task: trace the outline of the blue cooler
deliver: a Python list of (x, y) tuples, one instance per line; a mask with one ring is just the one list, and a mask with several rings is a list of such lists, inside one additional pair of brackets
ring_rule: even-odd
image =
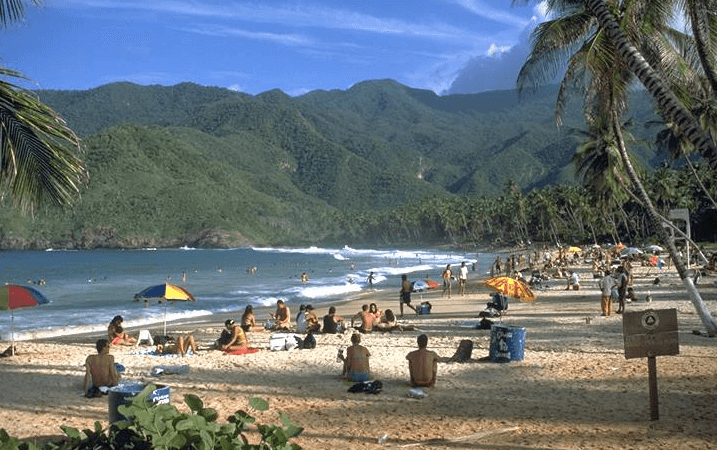
[(422, 302), (418, 307), (416, 312), (420, 315), (430, 314), (431, 312), (432, 305), (428, 302)]
[[(112, 423), (122, 420), (126, 420), (126, 417), (118, 413), (118, 406), (128, 404), (130, 398), (135, 397), (144, 389), (146, 385), (138, 383), (123, 383), (108, 389), (108, 397), (109, 422)], [(156, 389), (148, 396), (148, 400), (155, 404), (169, 404), (171, 391), (169, 386), (156, 385)]]
[(524, 358), (525, 334), (525, 328), (507, 326), (500, 324), (493, 324), (491, 327), (491, 338), (489, 350), (489, 359), (494, 362), (501, 362), (522, 361)]

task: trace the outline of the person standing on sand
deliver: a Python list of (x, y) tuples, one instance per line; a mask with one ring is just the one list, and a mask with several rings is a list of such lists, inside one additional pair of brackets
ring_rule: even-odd
[(370, 380), (371, 376), (369, 361), (370, 354), (367, 348), (360, 345), (361, 339), (361, 335), (355, 332), (351, 337), (352, 346), (347, 348), (345, 358), (341, 352), (338, 357), (344, 362), (342, 377), (350, 381), (357, 382), (361, 382)]
[(436, 384), (438, 355), (435, 352), (427, 350), (428, 337), (424, 334), (420, 334), (417, 338), (418, 349), (407, 354), (406, 358), (409, 362), (410, 384), (414, 387), (432, 387)]
[(462, 262), (459, 271), (459, 293), (461, 296), (465, 296), (467, 280), (468, 276), (468, 268), (465, 264), (465, 262)]
[(609, 270), (605, 270), (603, 278), (599, 281), (599, 285), (601, 292), (601, 304), (602, 316), (610, 316), (612, 312), (612, 290), (616, 287), (616, 283)]
[(625, 270), (622, 266), (617, 268), (618, 276), (617, 275), (618, 298), (618, 303), (619, 301), (618, 310), (615, 312), (618, 314), (623, 314), (625, 307), (625, 300), (629, 279), (628, 275)]
[(451, 266), (450, 264), (447, 264), (445, 269), (442, 274), (443, 284), (442, 298), (447, 292), (448, 298), (451, 298), (452, 286), (452, 280), (451, 282), (453, 276)]
[(403, 317), (403, 308), (404, 304), (410, 308), (416, 313), (417, 313), (416, 309), (410, 304), (411, 300), (412, 284), (407, 278), (406, 274), (401, 275), (402, 283), (400, 293), (400, 298), (399, 302), (400, 306), (400, 317)]
[(86, 359), (85, 364), (86, 372), (83, 385), (85, 396), (93, 388), (116, 386), (119, 382), (120, 376), (117, 371), (114, 358), (109, 352), (110, 347), (108, 339), (99, 339), (96, 344), (97, 355), (89, 355)]

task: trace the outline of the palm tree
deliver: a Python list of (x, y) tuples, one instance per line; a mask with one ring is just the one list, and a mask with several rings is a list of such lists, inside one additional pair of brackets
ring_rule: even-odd
[(612, 136), (630, 180), (647, 210), (654, 230), (667, 245), (678, 272), (692, 298), (692, 302), (709, 334), (717, 334), (717, 323), (710, 313), (677, 254), (674, 243), (667, 234), (629, 159), (621, 128), (621, 116), (625, 106), (625, 89), (631, 81), (630, 73), (634, 73), (646, 87), (658, 104), (662, 113), (678, 127), (700, 153), (713, 167), (717, 167), (717, 151), (714, 143), (675, 96), (665, 85), (632, 42), (637, 42), (655, 64), (675, 53), (662, 51), (655, 43), (661, 42), (659, 33), (664, 29), (668, 15), (663, 2), (632, 2), (610, 1), (610, 7), (619, 14), (626, 31), (622, 29), (605, 0), (551, 0), (548, 5), (551, 10), (564, 15), (539, 26), (534, 33), (533, 49), (518, 78), (519, 91), (528, 83), (546, 78), (545, 67), (554, 67), (561, 62), (561, 56), (568, 55), (567, 71), (560, 88), (555, 117), (559, 118), (568, 82), (588, 75), (585, 114), (588, 125), (603, 124), (599, 131)]
[[(80, 157), (82, 150), (79, 138), (72, 132), (59, 115), (41, 102), (34, 94), (7, 81), (0, 80), (0, 196), (8, 195), (24, 211), (32, 210), (41, 204), (69, 205), (78, 198), (80, 186), (87, 178), (85, 164)], [(22, 0), (0, 0), (0, 23), (4, 29), (10, 24), (21, 20), (24, 16), (24, 5)], [(4, 79), (25, 79), (18, 71), (0, 67), (0, 77)], [(42, 0), (32, 0), (32, 4), (39, 4)]]

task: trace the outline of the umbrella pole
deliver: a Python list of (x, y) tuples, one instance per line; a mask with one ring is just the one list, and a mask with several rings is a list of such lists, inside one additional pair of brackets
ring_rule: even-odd
[(12, 308), (11, 310), (11, 356), (15, 356), (14, 333), (14, 314)]
[(164, 319), (163, 336), (167, 336), (167, 330), (166, 332), (167, 326), (167, 302), (165, 298), (165, 306)]

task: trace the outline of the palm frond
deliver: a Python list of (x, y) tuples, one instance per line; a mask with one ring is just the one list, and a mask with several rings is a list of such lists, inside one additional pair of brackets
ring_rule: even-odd
[[(34, 94), (6, 81), (0, 81), (0, 193), (9, 195), (24, 211), (45, 203), (64, 205), (72, 203), (79, 194), (80, 185), (87, 180), (87, 172), (83, 161), (80, 156), (83, 151), (80, 140), (57, 113), (41, 102)], [(18, 77), (18, 73), (8, 69), (0, 69), (0, 75)]]

